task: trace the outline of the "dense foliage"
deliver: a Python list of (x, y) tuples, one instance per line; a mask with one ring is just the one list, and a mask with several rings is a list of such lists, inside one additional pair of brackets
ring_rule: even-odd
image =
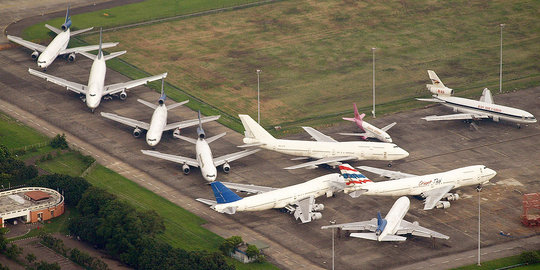
[(36, 167), (32, 165), (26, 166), (23, 161), (16, 159), (11, 153), (6, 146), (0, 144), (0, 185), (2, 185), (6, 188), (8, 187), (8, 183), (12, 185), (20, 184), (26, 180), (36, 177), (38, 173)]
[(78, 177), (72, 177), (67, 175), (57, 174), (50, 175), (43, 175), (33, 179), (27, 184), (31, 186), (36, 186), (45, 187), (57, 190), (64, 195), (65, 204), (69, 206), (76, 206), (86, 190), (88, 189), (90, 185), (84, 178)]
[(65, 134), (59, 135), (61, 134), (57, 134), (50, 142), (50, 146), (53, 148), (67, 149), (69, 147), (66, 140)]

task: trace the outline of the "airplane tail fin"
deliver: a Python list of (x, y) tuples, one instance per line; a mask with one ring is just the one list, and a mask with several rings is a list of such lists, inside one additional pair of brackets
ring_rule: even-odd
[(162, 78), (161, 91), (160, 97), (158, 101), (159, 104), (162, 105), (165, 103), (166, 97), (166, 96), (164, 92), (164, 78)]
[(439, 78), (434, 71), (430, 70), (428, 70), (428, 74), (432, 83), (433, 84), (427, 84), (426, 86), (429, 91), (437, 95), (452, 96), (454, 92), (453, 89), (446, 87)]
[(219, 181), (215, 181), (210, 184), (214, 193), (215, 198), (217, 203), (220, 204), (228, 203), (236, 201), (243, 199), (242, 198), (229, 189)]
[(428, 70), (428, 74), (430, 79), (431, 79), (433, 85), (437, 87), (444, 88), (445, 86), (434, 71), (432, 70)]
[(72, 23), (69, 13), (70, 6), (68, 4), (68, 7), (66, 13), (65, 22), (61, 27), (62, 30), (65, 31), (70, 28), (70, 27)]
[(352, 186), (361, 185), (367, 183), (372, 182), (371, 180), (347, 163), (343, 163), (343, 164), (338, 166), (342, 175), (348, 186)]
[[(248, 115), (239, 114), (239, 116), (245, 129), (244, 136), (245, 134), (245, 139), (252, 139), (256, 140), (261, 141), (275, 140), (275, 138), (268, 132), (256, 122)], [(249, 143), (245, 140), (244, 141), (245, 143)]]
[(202, 139), (206, 138), (205, 137), (205, 133), (203, 127), (202, 128), (201, 113), (199, 109), (198, 114), (198, 119), (199, 125), (197, 129), (197, 133), (199, 138)]
[(488, 88), (484, 88), (482, 95), (480, 99), (481, 102), (485, 102), (488, 103), (493, 104), (494, 102), (491, 92)]
[(98, 52), (97, 57), (97, 59), (101, 59), (102, 56), (103, 58), (102, 45), (102, 28), (100, 27), (99, 44)]
[(359, 114), (356, 103), (354, 103), (354, 118), (341, 118), (344, 120), (348, 121), (355, 122), (359, 121), (361, 126), (364, 116), (365, 118), (365, 113)]

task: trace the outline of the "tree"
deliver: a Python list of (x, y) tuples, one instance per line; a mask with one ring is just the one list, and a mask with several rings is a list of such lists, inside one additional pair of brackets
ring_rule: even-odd
[(29, 183), (32, 185), (50, 188), (53, 189), (58, 190), (62, 193), (63, 191), (66, 205), (71, 206), (76, 206), (81, 199), (83, 195), (90, 185), (84, 178), (78, 177), (72, 177), (67, 175), (59, 174), (53, 174), (51, 175), (43, 175), (35, 178)]
[(529, 264), (534, 264), (540, 262), (540, 254), (537, 253), (539, 252), (531, 251), (525, 251), (527, 252), (522, 252), (520, 255), (520, 259), (522, 263)]
[(10, 245), (5, 251), (5, 255), (9, 258), (15, 260), (17, 260), (18, 256), (22, 254), (22, 248), (14, 244), (10, 244)]
[(37, 258), (36, 257), (33, 253), (28, 253), (26, 257), (25, 258), (30, 264), (34, 262)]
[(66, 139), (65, 134), (59, 135), (61, 134), (57, 134), (50, 142), (50, 146), (53, 148), (67, 149), (68, 147), (68, 145)]
[(224, 255), (229, 256), (235, 250), (233, 249), (240, 245), (243, 241), (241, 237), (239, 236), (233, 236), (224, 240), (224, 242), (220, 245), (219, 249), (223, 252)]
[(251, 259), (251, 258), (255, 258), (260, 255), (260, 252), (258, 248), (254, 245), (252, 245), (248, 244), (247, 247), (246, 251), (246, 255)]
[(53, 263), (48, 263), (44, 261), (41, 261), (35, 264), (35, 269), (38, 270), (61, 270), (61, 268), (59, 264), (57, 262)]

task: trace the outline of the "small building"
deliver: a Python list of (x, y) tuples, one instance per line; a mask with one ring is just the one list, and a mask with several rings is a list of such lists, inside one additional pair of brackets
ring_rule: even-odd
[(47, 220), (62, 215), (64, 212), (64, 197), (56, 191), (51, 189), (40, 187), (26, 187), (0, 192), (0, 218), (1, 226), (4, 227), (5, 221), (13, 219), (19, 219), (26, 223), (33, 223)]
[(255, 245), (260, 252), (260, 255), (264, 255), (263, 250), (268, 248), (269, 246), (267, 243), (259, 240), (256, 240), (250, 243), (242, 243), (240, 246), (236, 247), (231, 255), (231, 257), (243, 263), (249, 263), (253, 262), (257, 258), (249, 258), (246, 253), (247, 247), (249, 245)]

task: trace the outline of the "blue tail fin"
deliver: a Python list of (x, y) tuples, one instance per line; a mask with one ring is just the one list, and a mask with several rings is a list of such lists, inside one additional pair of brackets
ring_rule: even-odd
[(211, 186), (213, 190), (216, 201), (219, 204), (228, 203), (236, 201), (243, 199), (242, 198), (229, 189), (219, 181), (211, 182)]
[(385, 227), (387, 223), (388, 222), (384, 219), (382, 217), (380, 212), (378, 212), (377, 215), (377, 227), (376, 232), (375, 232), (377, 236), (381, 234)]
[(69, 13), (69, 7), (70, 9), (69, 4), (66, 12), (65, 22), (61, 27), (62, 30), (65, 31), (70, 28), (71, 24), (72, 24), (71, 19)]

